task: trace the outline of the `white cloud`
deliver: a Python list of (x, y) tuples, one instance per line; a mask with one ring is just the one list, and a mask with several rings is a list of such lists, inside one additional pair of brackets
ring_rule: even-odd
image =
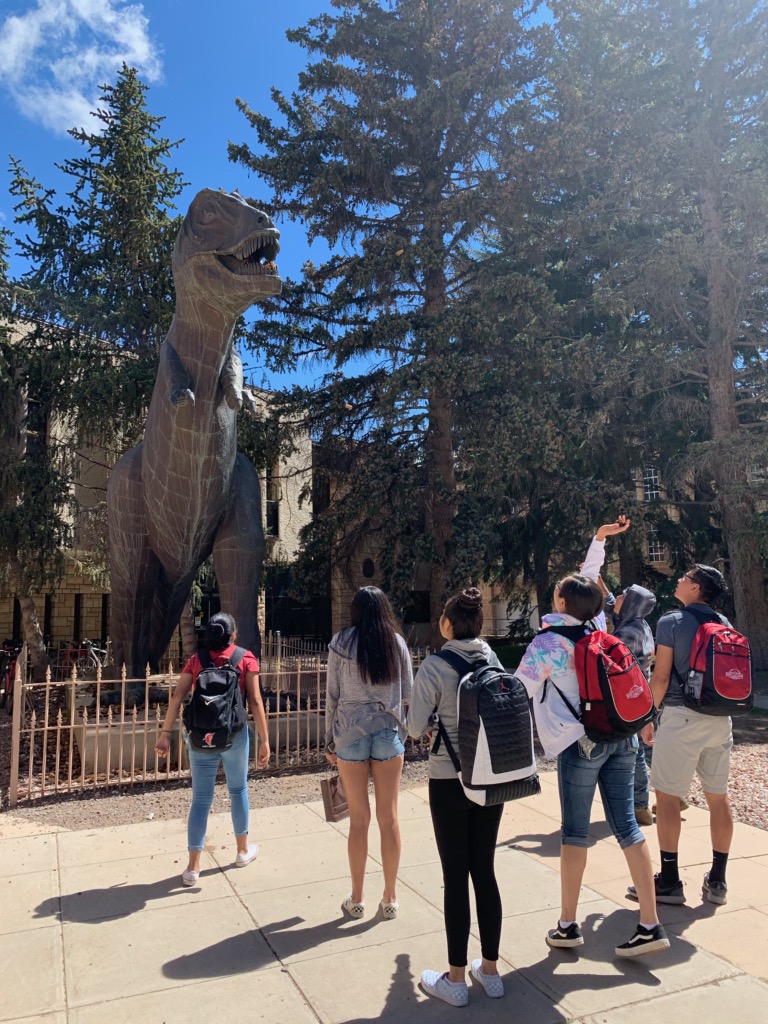
[(73, 127), (86, 127), (99, 96), (99, 87), (114, 80), (116, 72), (123, 62), (138, 69), (143, 79), (150, 82), (159, 79), (162, 68), (159, 50), (149, 35), (149, 23), (141, 5), (124, 0), (34, 0), (26, 12), (9, 16), (0, 23), (0, 83), (7, 91), (21, 113), (55, 132), (62, 133)]

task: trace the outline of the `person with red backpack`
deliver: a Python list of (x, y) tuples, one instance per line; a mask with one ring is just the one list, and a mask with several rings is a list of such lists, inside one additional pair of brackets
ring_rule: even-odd
[[(713, 851), (711, 868), (703, 877), (703, 894), (710, 903), (721, 905), (727, 902), (726, 867), (733, 835), (733, 820), (727, 792), (732, 744), (731, 715), (751, 710), (752, 676), (748, 642), (710, 605), (728, 590), (723, 574), (711, 566), (697, 564), (679, 577), (674, 595), (684, 608), (665, 614), (658, 622), (656, 632), (656, 660), (650, 683), (657, 708), (663, 706), (658, 734), (655, 739), (650, 781), (656, 790), (657, 827), (662, 869), (655, 877), (656, 898), (658, 903), (681, 904), (685, 902), (684, 884), (679, 875), (678, 851), (681, 828), (680, 799), (686, 796), (695, 771), (700, 777), (710, 815), (710, 828)], [(645, 742), (653, 742), (653, 725), (643, 731)], [(637, 898), (630, 887), (629, 898)]]
[[(553, 948), (576, 948), (585, 942), (576, 919), (579, 895), (586, 863), (591, 809), (596, 789), (600, 788), (607, 821), (624, 853), (640, 899), (639, 923), (629, 940), (615, 947), (616, 956), (632, 957), (669, 948), (669, 941), (657, 916), (651, 860), (647, 844), (634, 816), (634, 772), (638, 740), (633, 731), (650, 718), (652, 702), (648, 683), (625, 645), (597, 628), (594, 621), (603, 608), (603, 595), (596, 581), (580, 574), (571, 574), (557, 582), (554, 592), (554, 613), (542, 616), (542, 629), (528, 647), (515, 673), (531, 697), (538, 735), (546, 756), (556, 757), (562, 820), (561, 837), (561, 913), (556, 927), (547, 933), (546, 943)], [(609, 690), (616, 682), (616, 700), (612, 703)], [(638, 712), (630, 709), (638, 702), (641, 706)]]

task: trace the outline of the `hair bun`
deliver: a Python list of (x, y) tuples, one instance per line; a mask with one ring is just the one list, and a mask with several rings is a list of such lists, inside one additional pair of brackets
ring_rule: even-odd
[(216, 636), (226, 636), (226, 631), (224, 625), (220, 622), (211, 622), (208, 627), (208, 631), (211, 635)]
[(462, 590), (457, 599), (457, 603), (463, 610), (476, 610), (482, 606), (482, 596), (480, 591), (473, 587)]

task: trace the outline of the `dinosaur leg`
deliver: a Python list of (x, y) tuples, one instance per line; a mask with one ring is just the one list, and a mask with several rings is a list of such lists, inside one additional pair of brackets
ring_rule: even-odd
[(238, 626), (238, 644), (260, 656), (261, 641), (258, 623), (258, 601), (264, 550), (259, 479), (255, 470), (247, 458), (238, 452), (233, 480), (233, 492), (230, 510), (219, 529), (213, 547), (213, 557), (222, 610), (233, 615)]
[[(177, 627), (199, 566), (198, 564), (188, 573), (179, 580), (170, 580), (165, 572), (161, 571), (154, 597), (149, 649), (149, 662), (152, 672), (165, 671), (164, 656), (167, 652), (170, 660), (177, 672), (184, 666), (178, 664), (178, 651), (175, 645), (169, 650), (173, 635)], [(199, 561), (201, 565), (204, 558)]]
[(107, 490), (110, 572), (112, 596), (111, 627), (115, 666), (119, 672), (125, 663), (129, 677), (143, 676), (148, 652), (150, 617), (159, 568), (158, 562), (150, 548), (146, 528), (141, 469), (143, 447), (140, 443), (120, 459), (111, 474)]

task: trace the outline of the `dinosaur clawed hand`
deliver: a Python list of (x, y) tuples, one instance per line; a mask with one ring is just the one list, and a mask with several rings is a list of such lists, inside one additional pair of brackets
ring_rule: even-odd
[(171, 391), (170, 396), (170, 401), (173, 406), (178, 407), (188, 406), (195, 407), (195, 395), (193, 391), (187, 388), (178, 388)]

